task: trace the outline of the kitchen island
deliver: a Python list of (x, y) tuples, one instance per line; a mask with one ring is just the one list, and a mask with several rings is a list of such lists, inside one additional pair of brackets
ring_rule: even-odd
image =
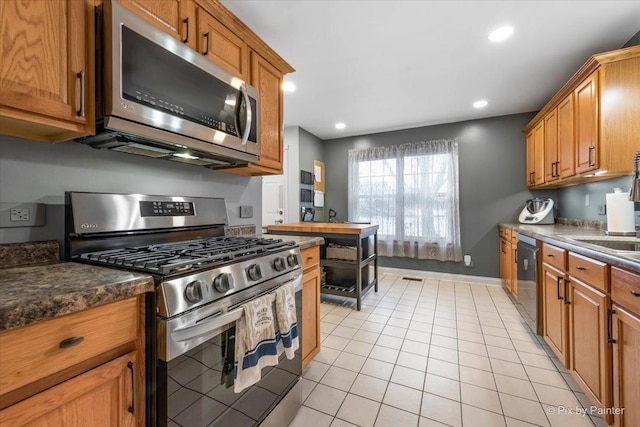
[(321, 282), (321, 293), (352, 298), (356, 298), (356, 309), (360, 311), (362, 298), (373, 288), (377, 292), (378, 286), (377, 230), (380, 226), (368, 224), (336, 223), (301, 222), (267, 226), (267, 232), (282, 235), (315, 236), (324, 238), (325, 243), (320, 249), (320, 264), (327, 278)]

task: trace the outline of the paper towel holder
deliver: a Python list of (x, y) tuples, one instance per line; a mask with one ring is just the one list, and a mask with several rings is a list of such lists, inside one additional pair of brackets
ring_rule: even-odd
[[(623, 231), (615, 231), (605, 230), (605, 234), (607, 235), (614, 236), (633, 236), (637, 235), (635, 230)], [(626, 196), (625, 191), (624, 193), (621, 188), (614, 188), (614, 194), (624, 195)], [(607, 205), (609, 204), (609, 193), (607, 196)], [(607, 206), (607, 212), (608, 214), (609, 212), (609, 206)], [(609, 224), (607, 224), (607, 229), (609, 226)], [(626, 197), (624, 198), (627, 199)]]

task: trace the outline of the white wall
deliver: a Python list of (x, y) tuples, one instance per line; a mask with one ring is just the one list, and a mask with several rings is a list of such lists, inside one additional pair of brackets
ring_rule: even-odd
[(300, 178), (299, 155), (299, 127), (295, 126), (289, 126), (284, 128), (284, 135), (285, 155), (287, 159), (284, 170), (286, 194), (285, 201), (286, 206), (285, 211), (285, 222), (300, 222)]
[[(47, 225), (40, 227), (0, 228), (0, 243), (7, 243), (53, 239), (62, 241), (64, 237), (64, 191), (78, 191), (124, 193), (138, 193), (156, 195), (176, 195), (226, 198), (230, 225), (255, 224), (259, 228), (261, 224), (261, 177), (252, 178), (214, 171), (203, 167), (103, 150), (97, 150), (72, 141), (56, 144), (51, 144), (4, 136), (0, 136), (0, 201), (26, 203), (37, 202), (47, 204)], [(253, 218), (239, 218), (239, 205), (253, 205)]]

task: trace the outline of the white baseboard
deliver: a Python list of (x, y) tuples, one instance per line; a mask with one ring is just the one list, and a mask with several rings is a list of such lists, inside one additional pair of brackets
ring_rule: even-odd
[(485, 285), (498, 286), (503, 286), (502, 279), (498, 278), (490, 277), (466, 275), (418, 270), (414, 270), (388, 267), (387, 267), (378, 267), (379, 274), (391, 274), (403, 276), (408, 276), (420, 278), (432, 278), (437, 279), (458, 281), (460, 282), (477, 283)]

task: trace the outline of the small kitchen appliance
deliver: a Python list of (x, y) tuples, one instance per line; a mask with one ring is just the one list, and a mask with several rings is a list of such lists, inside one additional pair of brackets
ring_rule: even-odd
[[(297, 316), (301, 320), (302, 261), (297, 242), (273, 238), (225, 236), (224, 226), (228, 224), (225, 199), (213, 198), (70, 192), (66, 194), (66, 260), (145, 273), (155, 278), (155, 292), (146, 295), (147, 413), (147, 425), (163, 427), (172, 425), (193, 426), (223, 425), (275, 427), (289, 424), (301, 405), (301, 350), (289, 361), (283, 352), (276, 367), (263, 369), (261, 380), (239, 394), (234, 393), (232, 383), (236, 321), (242, 313), (241, 305), (290, 283), (294, 285)], [(305, 326), (299, 321), (300, 337)]]
[(534, 198), (526, 201), (525, 205), (519, 216), (519, 222), (523, 224), (552, 224), (555, 222), (554, 215), (554, 203), (552, 199), (548, 198)]

